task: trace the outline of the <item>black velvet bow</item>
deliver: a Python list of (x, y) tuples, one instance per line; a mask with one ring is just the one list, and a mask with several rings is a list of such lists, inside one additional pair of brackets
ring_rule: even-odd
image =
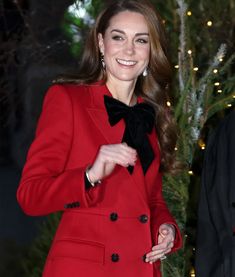
[[(146, 173), (148, 168), (151, 164), (154, 158), (154, 153), (147, 136), (147, 133), (151, 133), (154, 125), (155, 117), (155, 113), (154, 108), (150, 105), (146, 103), (140, 103), (133, 106), (128, 106), (116, 99), (105, 95), (104, 100), (105, 105), (109, 118), (109, 122), (112, 127), (119, 122), (123, 118), (125, 122), (126, 126), (122, 142), (126, 142), (129, 146), (137, 150), (138, 155), (143, 169), (144, 174)], [(134, 167), (130, 165), (127, 169), (131, 175), (132, 174)]]

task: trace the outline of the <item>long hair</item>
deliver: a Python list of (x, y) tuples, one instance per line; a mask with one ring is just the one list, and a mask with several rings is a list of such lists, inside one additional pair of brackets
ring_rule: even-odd
[(78, 77), (73, 81), (78, 83), (89, 84), (101, 80), (106, 80), (105, 70), (103, 70), (101, 62), (101, 56), (98, 43), (98, 34), (100, 33), (104, 36), (105, 32), (109, 26), (111, 18), (121, 12), (126, 11), (136, 12), (142, 14), (146, 20), (149, 32), (150, 42), (150, 56), (148, 68), (148, 75), (145, 77), (139, 75), (136, 85), (135, 94), (143, 97), (145, 101), (149, 102), (155, 107), (156, 113), (156, 126), (161, 154), (161, 164), (160, 168), (162, 172), (174, 173), (177, 168), (177, 162), (175, 159), (175, 150), (177, 135), (175, 124), (167, 103), (169, 101), (168, 90), (170, 86), (172, 75), (171, 65), (168, 56), (166, 38), (162, 20), (151, 3), (145, 0), (115, 0), (103, 10), (98, 17), (94, 26), (91, 30), (87, 39), (80, 65)]

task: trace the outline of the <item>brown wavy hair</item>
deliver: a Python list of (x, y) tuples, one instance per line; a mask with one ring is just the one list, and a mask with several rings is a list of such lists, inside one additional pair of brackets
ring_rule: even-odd
[(136, 85), (135, 94), (141, 96), (155, 107), (156, 113), (156, 126), (161, 154), (161, 162), (160, 171), (172, 173), (177, 172), (178, 163), (175, 158), (175, 150), (177, 135), (176, 126), (167, 103), (169, 100), (168, 92), (172, 77), (172, 68), (169, 60), (165, 33), (162, 20), (152, 4), (148, 1), (138, 0), (115, 0), (103, 10), (98, 17), (94, 26), (91, 30), (87, 39), (80, 65), (78, 77), (72, 81), (78, 83), (89, 84), (99, 80), (106, 80), (106, 76), (105, 72), (102, 68), (101, 61), (101, 56), (98, 44), (98, 34), (100, 33), (104, 36), (105, 32), (109, 25), (111, 18), (121, 12), (128, 11), (140, 13), (144, 16), (148, 26), (150, 41), (150, 56), (148, 68), (148, 75), (145, 77), (139, 75)]

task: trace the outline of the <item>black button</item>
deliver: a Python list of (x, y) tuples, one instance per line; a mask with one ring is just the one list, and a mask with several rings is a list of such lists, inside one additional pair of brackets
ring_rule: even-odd
[(118, 262), (119, 260), (119, 255), (115, 253), (113, 254), (112, 254), (111, 258), (112, 262)]
[(69, 203), (70, 204), (65, 204), (64, 207), (65, 209), (72, 208), (71, 204)]
[(75, 202), (74, 205), (74, 207), (80, 207), (80, 202)]
[(110, 220), (112, 221), (116, 221), (118, 218), (118, 214), (116, 213), (111, 213), (110, 216)]
[(235, 208), (235, 202), (232, 202), (232, 207)]
[(139, 219), (141, 223), (146, 223), (148, 220), (148, 216), (144, 214), (140, 216)]

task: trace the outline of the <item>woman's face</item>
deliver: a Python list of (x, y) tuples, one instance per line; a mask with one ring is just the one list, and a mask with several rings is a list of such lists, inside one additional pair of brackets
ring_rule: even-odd
[(144, 70), (148, 66), (150, 53), (150, 41), (147, 23), (143, 15), (137, 12), (123, 11), (111, 18), (109, 26), (105, 32), (103, 37), (101, 33), (98, 36), (100, 52), (104, 54), (104, 60), (106, 65), (107, 81), (128, 81), (135, 82), (137, 78)]

